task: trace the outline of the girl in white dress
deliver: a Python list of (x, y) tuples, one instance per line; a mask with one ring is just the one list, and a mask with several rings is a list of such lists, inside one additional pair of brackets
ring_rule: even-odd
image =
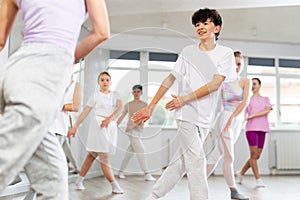
[(112, 185), (112, 193), (118, 194), (122, 194), (123, 191), (115, 179), (113, 172), (111, 169), (109, 158), (109, 154), (115, 154), (117, 142), (117, 127), (115, 119), (121, 113), (122, 109), (122, 103), (117, 92), (110, 91), (109, 88), (111, 84), (111, 77), (108, 72), (102, 72), (98, 77), (98, 83), (101, 89), (96, 91), (89, 99), (87, 104), (82, 112), (79, 117), (73, 128), (68, 131), (68, 136), (74, 136), (80, 123), (84, 120), (90, 111), (94, 108), (95, 116), (91, 121), (89, 128), (87, 141), (86, 146), (88, 153), (85, 160), (83, 164), (78, 178), (75, 183), (78, 190), (85, 190), (83, 183), (84, 178), (91, 166), (96, 157), (99, 156), (102, 170), (105, 177)]

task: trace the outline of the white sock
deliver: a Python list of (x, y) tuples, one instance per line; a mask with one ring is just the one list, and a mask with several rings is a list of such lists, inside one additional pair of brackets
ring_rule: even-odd
[(82, 183), (85, 177), (79, 176), (78, 177), (75, 182), (78, 183), (82, 182), (80, 183)]
[(115, 182), (111, 182), (112, 190), (113, 193), (118, 194), (123, 194), (124, 192), (120, 186), (117, 181), (113, 181)]

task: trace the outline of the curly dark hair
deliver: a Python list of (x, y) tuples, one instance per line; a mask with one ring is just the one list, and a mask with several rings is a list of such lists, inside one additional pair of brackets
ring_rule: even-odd
[[(203, 23), (207, 21), (207, 19), (209, 19), (216, 25), (214, 26), (218, 26), (222, 27), (222, 19), (220, 15), (217, 10), (213, 9), (205, 8), (204, 9), (200, 9), (193, 14), (192, 19), (192, 24), (195, 26), (198, 22), (202, 22)], [(220, 32), (216, 33), (215, 34), (216, 40), (217, 40), (220, 33)]]

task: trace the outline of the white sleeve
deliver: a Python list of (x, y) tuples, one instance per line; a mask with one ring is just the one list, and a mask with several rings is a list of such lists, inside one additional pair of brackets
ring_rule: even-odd
[(72, 82), (72, 83), (67, 90), (65, 96), (64, 100), (64, 104), (73, 103), (73, 97), (75, 88), (76, 82)]
[(236, 67), (234, 55), (232, 49), (228, 50), (224, 56), (220, 61), (218, 64), (217, 68), (219, 75), (225, 76), (226, 77), (225, 80), (227, 82), (234, 81), (236, 78), (237, 77), (236, 72)]
[(184, 58), (182, 54), (180, 54), (177, 59), (173, 69), (171, 72), (171, 73), (178, 81), (182, 81), (184, 76), (185, 76), (186, 72), (184, 64)]
[(119, 93), (115, 91), (114, 93), (114, 97), (116, 101), (119, 100), (121, 100)]
[(96, 103), (95, 96), (95, 94), (92, 94), (89, 98), (86, 105), (90, 107), (94, 107)]

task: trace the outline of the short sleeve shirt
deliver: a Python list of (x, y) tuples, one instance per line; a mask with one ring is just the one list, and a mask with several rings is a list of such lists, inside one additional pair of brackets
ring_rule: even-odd
[[(272, 106), (268, 97), (256, 96), (252, 96), (248, 105), (245, 110), (248, 115), (251, 115), (260, 112), (264, 110), (268, 107), (272, 108)], [(246, 131), (259, 131), (268, 132), (271, 130), (269, 129), (268, 116), (266, 115), (262, 116), (261, 116), (253, 118), (247, 121), (246, 127)]]
[(95, 110), (95, 114), (108, 117), (109, 116), (116, 110), (117, 106), (117, 100), (121, 99), (120, 98), (118, 93), (114, 91), (112, 91), (107, 94), (103, 93), (98, 90), (97, 89), (90, 97), (87, 103), (87, 106), (93, 107)]

